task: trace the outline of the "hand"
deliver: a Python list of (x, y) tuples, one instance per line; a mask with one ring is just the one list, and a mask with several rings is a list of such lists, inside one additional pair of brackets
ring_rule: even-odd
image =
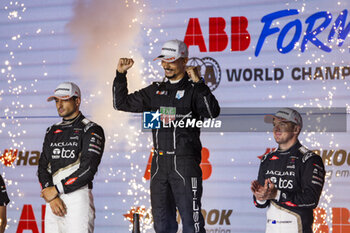
[(50, 202), (52, 200), (57, 197), (58, 193), (55, 187), (56, 186), (51, 186), (46, 188), (41, 191), (41, 195), (40, 196), (44, 198), (46, 202)]
[(49, 202), (52, 212), (56, 215), (62, 217), (67, 214), (67, 209), (65, 204), (61, 198), (57, 197), (50, 202)]
[(264, 186), (261, 186), (259, 182), (256, 180), (255, 180), (251, 182), (251, 191), (254, 193), (258, 191), (259, 189), (263, 187)]
[(133, 59), (129, 58), (120, 58), (119, 60), (117, 69), (119, 73), (124, 73), (133, 66), (134, 62)]
[(186, 69), (186, 71), (188, 75), (192, 80), (192, 81), (196, 83), (196, 82), (200, 81), (200, 75), (199, 70), (197, 66), (188, 66)]
[(256, 180), (252, 182), (252, 184), (251, 189), (253, 193), (257, 200), (262, 201), (266, 200), (275, 199), (277, 194), (277, 189), (270, 179), (266, 179), (264, 185), (265, 186), (260, 185)]

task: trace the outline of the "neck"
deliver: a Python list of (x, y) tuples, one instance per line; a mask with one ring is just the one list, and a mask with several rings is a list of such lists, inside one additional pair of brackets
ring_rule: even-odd
[(80, 113), (79, 109), (78, 111), (77, 111), (73, 113), (69, 116), (63, 118), (64, 121), (70, 121), (76, 118), (77, 118)]
[(297, 143), (298, 139), (296, 138), (292, 138), (291, 140), (285, 143), (281, 144), (279, 144), (279, 150), (285, 151), (288, 150)]

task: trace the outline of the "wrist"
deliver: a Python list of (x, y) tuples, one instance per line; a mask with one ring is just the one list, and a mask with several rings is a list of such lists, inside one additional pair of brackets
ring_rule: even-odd
[(119, 69), (118, 67), (117, 71), (120, 73), (125, 73), (126, 71), (127, 70)]
[(56, 199), (57, 197), (58, 199), (58, 195), (56, 195), (56, 196), (49, 200), (47, 200), (47, 203), (49, 203)]

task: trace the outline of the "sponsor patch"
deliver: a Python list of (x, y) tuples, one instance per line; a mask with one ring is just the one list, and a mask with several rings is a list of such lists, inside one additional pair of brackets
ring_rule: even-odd
[(90, 148), (89, 147), (88, 151), (93, 152), (99, 155), (102, 153), (94, 149)]
[(180, 99), (184, 96), (185, 90), (178, 90), (176, 93), (176, 94), (175, 98), (179, 100)]
[(93, 132), (93, 133), (90, 134), (92, 135), (101, 140), (102, 140), (102, 137), (99, 135)]
[(57, 134), (63, 132), (62, 130), (58, 129), (55, 131), (54, 130), (54, 134)]
[(71, 178), (65, 182), (65, 185), (70, 185), (74, 183), (78, 178), (79, 177), (73, 177), (75, 178)]
[(102, 148), (94, 144), (89, 144), (90, 147), (93, 147), (99, 150), (103, 149)]
[(274, 155), (275, 156), (273, 156), (268, 160), (278, 160), (280, 158), (278, 157)]
[(291, 207), (296, 207), (297, 205), (289, 201), (281, 203)]
[(312, 180), (312, 183), (318, 185), (322, 187), (323, 186), (320, 182)]

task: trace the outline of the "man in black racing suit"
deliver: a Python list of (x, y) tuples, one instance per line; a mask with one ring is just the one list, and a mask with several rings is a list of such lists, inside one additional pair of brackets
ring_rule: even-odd
[(68, 233), (92, 233), (94, 229), (94, 225), (95, 211), (91, 189), (94, 176), (100, 163), (104, 148), (105, 139), (103, 130), (100, 126), (84, 117), (79, 110), (80, 102), (80, 90), (74, 83), (68, 82), (60, 84), (55, 91), (55, 95), (48, 98), (48, 101), (55, 100), (58, 113), (64, 120), (48, 128), (44, 140), (42, 152), (39, 161), (38, 172), (38, 176), (42, 189), (42, 197), (46, 200), (45, 228), (45, 232), (56, 233), (63, 232)]
[(157, 233), (177, 233), (178, 226), (176, 219), (176, 207), (178, 208), (182, 221), (184, 233), (200, 232), (205, 233), (204, 221), (201, 211), (202, 181), (202, 172), (200, 167), (201, 155), (200, 129), (195, 127), (176, 127), (176, 122), (191, 120), (199, 120), (203, 118), (214, 118), (219, 115), (220, 109), (218, 102), (209, 89), (199, 78), (198, 72), (194, 67), (186, 68), (188, 57), (187, 45), (183, 42), (178, 40), (170, 40), (163, 45), (161, 55), (156, 59), (161, 59), (168, 82), (155, 82), (147, 87), (128, 95), (126, 72), (134, 63), (132, 59), (124, 58), (119, 59), (117, 73), (113, 85), (114, 107), (119, 110), (131, 112), (139, 112), (152, 111), (160, 115), (163, 124), (160, 128), (151, 130), (153, 134), (154, 152), (151, 168), (151, 200), (154, 228)]
[(274, 127), (273, 131), (274, 137), (279, 146), (277, 150), (271, 152), (263, 156), (259, 169), (258, 180), (253, 181), (251, 187), (253, 195), (255, 207), (262, 208), (268, 207), (267, 214), (266, 233), (312, 233), (313, 217), (313, 209), (317, 207), (324, 183), (325, 175), (324, 165), (321, 157), (302, 146), (298, 140), (298, 136), (302, 127), (302, 119), (300, 115), (296, 110), (288, 108), (282, 108), (274, 115), (269, 115), (265, 116), (265, 122), (273, 122)]
[(1, 175), (0, 176), (0, 233), (4, 233), (7, 223), (7, 211), (6, 207), (10, 201), (7, 194), (6, 189), (6, 187), (3, 179)]

